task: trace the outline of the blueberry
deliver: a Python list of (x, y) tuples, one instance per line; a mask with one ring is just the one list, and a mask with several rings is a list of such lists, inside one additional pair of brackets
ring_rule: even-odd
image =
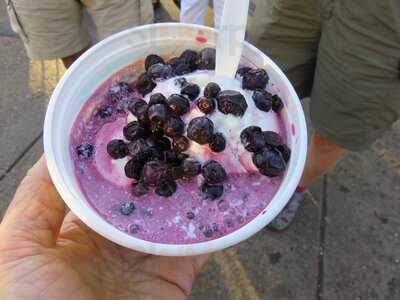
[(253, 90), (260, 89), (265, 89), (268, 83), (269, 79), (269, 77), (267, 73), (264, 69), (253, 69), (248, 71), (243, 75), (242, 86), (245, 89)]
[(272, 106), (272, 95), (268, 92), (264, 90), (255, 90), (252, 97), (256, 106), (259, 110), (267, 112), (271, 110)]
[(169, 150), (171, 151), (165, 151), (164, 154), (164, 160), (169, 164), (173, 166), (178, 166), (189, 156), (186, 154), (173, 151)]
[(132, 159), (125, 165), (124, 169), (126, 176), (131, 179), (140, 180), (141, 176), (141, 173), (143, 168), (144, 162), (136, 159)]
[(216, 55), (216, 50), (213, 48), (205, 48), (201, 50), (198, 56), (197, 64), (199, 69), (213, 70), (215, 69)]
[(183, 161), (182, 165), (184, 176), (187, 178), (191, 178), (196, 176), (200, 174), (201, 172), (201, 163), (193, 159), (187, 159)]
[(140, 197), (145, 195), (149, 192), (148, 185), (144, 182), (140, 181), (132, 184), (132, 194), (137, 197)]
[(159, 121), (153, 121), (150, 125), (150, 129), (151, 135), (155, 138), (159, 138), (163, 136), (164, 134), (164, 129), (163, 131), (164, 126), (163, 122)]
[(187, 219), (192, 220), (195, 218), (195, 214), (194, 213), (190, 211), (191, 212), (187, 212), (186, 217), (187, 215)]
[(287, 145), (283, 144), (276, 147), (276, 150), (280, 152), (282, 156), (286, 163), (288, 163), (290, 159), (291, 154), (291, 150), (290, 149)]
[(187, 78), (181, 77), (174, 80), (175, 85), (176, 85), (181, 88), (187, 84), (188, 83), (186, 79)]
[(156, 104), (166, 104), (166, 98), (163, 94), (159, 93), (154, 93), (156, 94), (151, 95), (148, 105), (149, 105), (149, 107)]
[(122, 140), (117, 139), (109, 142), (107, 146), (107, 151), (110, 156), (114, 159), (121, 159), (125, 157), (128, 153), (128, 149), (126, 143)]
[(171, 66), (173, 70), (180, 64), (184, 63), (183, 62), (180, 58), (176, 57), (175, 57), (171, 58), (171, 59), (167, 61), (167, 64)]
[(130, 156), (137, 160), (146, 160), (148, 157), (150, 153), (150, 148), (149, 146), (144, 139), (141, 138), (136, 140), (129, 143), (127, 147)]
[(228, 205), (227, 201), (223, 200), (220, 200), (217, 205), (219, 211), (224, 212), (228, 210), (229, 208), (229, 203)]
[(151, 123), (159, 123), (164, 124), (165, 120), (166, 122), (169, 116), (169, 109), (167, 105), (161, 104), (157, 104), (150, 106), (148, 109), (148, 117)]
[(156, 194), (163, 197), (171, 197), (177, 190), (177, 185), (175, 181), (171, 180), (167, 180), (162, 182), (156, 187), (155, 192)]
[(212, 136), (212, 137), (209, 145), (211, 150), (216, 153), (224, 151), (226, 147), (226, 141), (222, 133), (217, 133)]
[(221, 90), (220, 86), (217, 83), (211, 82), (207, 84), (204, 90), (204, 96), (208, 98), (216, 98)]
[(282, 145), (284, 144), (281, 136), (277, 133), (270, 131), (264, 131), (263, 133), (264, 139), (266, 143), (267, 144), (273, 147), (277, 147)]
[(200, 87), (196, 84), (191, 83), (187, 83), (181, 90), (181, 94), (186, 96), (191, 100), (193, 101), (194, 100), (199, 96), (200, 92)]
[(148, 71), (148, 70), (151, 66), (159, 63), (163, 64), (165, 63), (163, 59), (159, 56), (154, 54), (151, 54), (147, 56), (145, 60), (145, 70)]
[(129, 95), (129, 94), (133, 93), (133, 91), (129, 84), (126, 82), (123, 81), (115, 83), (110, 87), (109, 92), (110, 96), (112, 101), (116, 102), (120, 102), (121, 100), (126, 99)]
[(208, 225), (206, 226), (205, 227), (203, 233), (205, 237), (209, 238), (212, 237), (213, 233), (213, 229)]
[(253, 155), (253, 162), (260, 172), (262, 174), (269, 177), (274, 177), (282, 175), (286, 168), (286, 165), (281, 155), (277, 152), (270, 149), (266, 148), (261, 151)]
[(211, 185), (207, 183), (203, 183), (202, 188), (202, 192), (206, 195), (207, 199), (212, 200), (212, 201), (219, 198), (223, 195), (224, 189), (223, 185)]
[(101, 107), (100, 107), (97, 112), (97, 114), (100, 118), (104, 119), (109, 117), (112, 116), (113, 112), (113, 107), (110, 105), (106, 105)]
[(212, 160), (210, 160), (204, 164), (201, 171), (204, 178), (207, 183), (212, 184), (216, 184), (221, 183), (226, 179), (227, 175), (225, 170), (221, 164), (216, 161)]
[(229, 216), (225, 216), (223, 220), (224, 225), (229, 228), (233, 227), (234, 225), (234, 220)]
[(192, 119), (189, 124), (187, 130), (187, 137), (201, 145), (208, 144), (211, 139), (213, 135), (214, 131), (214, 126), (212, 121), (206, 117), (198, 117), (193, 119)]
[(217, 98), (218, 105), (218, 109), (224, 114), (232, 114), (235, 116), (243, 116), (247, 109), (247, 103), (245, 97), (240, 93), (236, 91), (229, 90), (225, 90), (225, 91), (220, 92)]
[(161, 183), (161, 181), (168, 177), (168, 168), (166, 163), (161, 161), (150, 161), (145, 164), (142, 173), (142, 178), (144, 182), (150, 185), (157, 185)]
[(261, 135), (262, 133), (261, 128), (257, 126), (251, 126), (249, 127), (248, 127), (242, 131), (240, 136), (241, 142), (246, 149), (247, 149), (250, 147), (251, 143), (254, 143), (254, 139), (253, 136), (256, 135)]
[(172, 68), (173, 75), (178, 76), (182, 76), (188, 74), (192, 72), (189, 65), (188, 65), (181, 60), (179, 59), (178, 63), (177, 61), (174, 67), (173, 65)]
[(190, 143), (189, 139), (184, 136), (179, 136), (181, 137), (174, 138), (172, 146), (175, 151), (180, 152), (184, 152), (188, 150), (190, 146)]
[(189, 67), (192, 72), (196, 70), (197, 68), (197, 62), (198, 54), (196, 51), (192, 50), (186, 50), (181, 54), (180, 58), (185, 64), (189, 66)]
[(216, 106), (215, 101), (215, 100), (211, 98), (202, 97), (197, 100), (197, 106), (201, 112), (202, 112), (205, 114), (210, 114), (215, 111)]
[(145, 137), (147, 134), (146, 128), (137, 121), (133, 121), (133, 122), (127, 124), (123, 129), (123, 133), (125, 138), (128, 140), (132, 141), (139, 138)]
[(185, 123), (178, 117), (174, 116), (172, 116), (165, 122), (164, 127), (164, 133), (169, 137), (174, 138), (182, 136), (184, 132), (185, 127)]
[(237, 71), (237, 75), (241, 76), (242, 77), (249, 71), (253, 69), (249, 67), (240, 67)]
[(130, 233), (135, 234), (137, 234), (140, 230), (140, 226), (137, 224), (132, 224), (129, 228)]
[(284, 105), (282, 100), (281, 99), (278, 95), (274, 95), (272, 98), (272, 108), (274, 112), (278, 113), (283, 109)]
[(171, 141), (166, 137), (162, 137), (158, 138), (155, 137), (148, 139), (148, 141), (147, 141), (149, 145), (154, 147), (158, 150), (161, 151), (166, 151), (171, 150)]
[(127, 216), (131, 215), (135, 209), (135, 206), (133, 202), (129, 202), (121, 204), (120, 209), (121, 214)]
[(149, 67), (147, 74), (151, 79), (156, 80), (161, 80), (166, 79), (171, 77), (173, 71), (171, 66), (167, 64), (158, 63)]
[(93, 154), (94, 146), (87, 142), (84, 142), (76, 147), (76, 152), (79, 158), (82, 159), (86, 159), (90, 158)]
[(250, 152), (257, 152), (263, 149), (266, 145), (265, 139), (263, 133), (255, 132), (249, 136), (248, 144), (244, 145), (245, 149)]
[(169, 171), (172, 179), (175, 180), (176, 180), (184, 178), (184, 176), (183, 167), (180, 165), (176, 166), (171, 166)]
[(142, 124), (147, 124), (149, 120), (148, 119), (148, 103), (143, 100), (139, 100), (129, 105), (128, 109), (133, 115), (137, 117), (138, 121)]
[(156, 85), (149, 76), (145, 73), (144, 73), (140, 75), (135, 85), (138, 92), (144, 96), (151, 92), (156, 86)]
[(167, 103), (169, 108), (171, 112), (172, 113), (178, 116), (181, 116), (189, 112), (190, 107), (190, 103), (188, 99), (185, 97), (181, 95), (177, 94), (173, 94), (168, 98)]
[(213, 223), (212, 226), (213, 233), (214, 232), (218, 232), (219, 228), (218, 224), (217, 223)]

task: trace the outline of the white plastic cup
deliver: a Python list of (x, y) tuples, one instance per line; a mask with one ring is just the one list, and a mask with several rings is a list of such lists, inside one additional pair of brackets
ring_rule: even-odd
[(69, 149), (70, 131), (75, 119), (83, 105), (88, 100), (99, 85), (120, 69), (143, 58), (152, 52), (161, 55), (179, 54), (186, 49), (200, 49), (206, 47), (215, 47), (216, 43), (217, 33), (214, 29), (204, 26), (173, 23), (162, 23), (133, 28), (116, 34), (98, 43), (79, 58), (66, 72), (58, 84), (50, 100), (46, 115), (44, 127), (44, 148), (51, 177), (61, 196), (72, 211), (89, 227), (106, 238), (122, 246), (150, 254), (170, 256), (184, 256), (195, 255), (217, 251), (236, 244), (248, 238), (271, 222), (287, 203), (295, 190), (302, 174), (306, 158), (307, 142), (307, 130), (303, 111), (298, 97), (289, 81), (276, 64), (260, 51), (248, 43), (244, 43), (243, 60), (251, 65), (266, 69), (284, 101), (285, 108), (282, 112), (287, 131), (288, 143), (292, 151), (291, 159), (284, 179), (277, 193), (265, 209), (255, 218), (238, 230), (214, 240), (190, 244), (162, 244), (139, 239), (122, 232), (102, 218), (87, 201), (80, 189), (73, 171), (73, 164)]

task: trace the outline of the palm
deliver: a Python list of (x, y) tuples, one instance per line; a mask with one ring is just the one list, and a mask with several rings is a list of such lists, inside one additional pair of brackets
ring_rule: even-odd
[[(103, 238), (88, 228), (71, 213), (58, 225), (56, 219), (60, 217), (61, 211), (56, 209), (55, 216), (36, 224), (36, 230), (30, 230), (25, 223), (11, 222), (13, 214), (24, 212), (23, 219), (29, 220), (47, 213), (50, 197), (55, 191), (45, 199), (41, 198), (42, 203), (32, 208), (21, 210), (22, 206), (28, 204), (25, 200), (15, 201), (7, 213), (0, 227), (0, 299), (85, 299), (185, 299), (190, 291), (193, 276), (205, 261), (206, 257), (190, 257), (180, 258), (160, 257), (136, 252), (119, 246)], [(7, 286), (7, 294), (1, 294), (2, 286)], [(53, 229), (58, 227), (59, 231), (55, 238)], [(9, 226), (14, 226), (13, 230), (5, 230)]]

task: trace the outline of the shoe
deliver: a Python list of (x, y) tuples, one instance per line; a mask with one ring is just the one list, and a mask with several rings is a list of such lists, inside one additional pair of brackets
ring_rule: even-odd
[(304, 191), (296, 191), (291, 198), (288, 203), (285, 207), (271, 223), (267, 225), (267, 228), (277, 231), (282, 231), (286, 229), (292, 224), (295, 217), (305, 197), (304, 195)]

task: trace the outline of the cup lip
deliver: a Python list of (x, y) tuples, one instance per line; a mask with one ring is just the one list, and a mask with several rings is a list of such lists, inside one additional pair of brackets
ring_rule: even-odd
[[(175, 28), (184, 27), (218, 33), (214, 28), (200, 25), (179, 23), (161, 23), (141, 26), (125, 30), (115, 34), (101, 41), (89, 49), (71, 65), (58, 83), (50, 99), (45, 118), (43, 141), (45, 155), (49, 172), (53, 182), (61, 196), (72, 212), (90, 228), (107, 239), (125, 247), (154, 255), (175, 256), (183, 256), (204, 254), (224, 249), (245, 240), (267, 225), (283, 209), (287, 202), (283, 201), (271, 201), (264, 210), (269, 212), (260, 219), (260, 214), (240, 228), (228, 234), (213, 240), (188, 244), (167, 244), (152, 242), (137, 238), (119, 230), (111, 224), (106, 221), (94, 210), (82, 210), (78, 204), (81, 200), (73, 196), (69, 189), (68, 183), (63, 180), (63, 173), (56, 161), (56, 154), (53, 148), (52, 124), (55, 116), (56, 106), (60, 99), (60, 95), (69, 76), (77, 70), (85, 59), (93, 54), (100, 48), (109, 43), (133, 32), (151, 28)], [(266, 55), (245, 40), (244, 45), (262, 57), (272, 66), (286, 86), (291, 97), (295, 100), (293, 104), (298, 114), (299, 128), (297, 128), (299, 143), (299, 156), (293, 172), (292, 179), (287, 183), (287, 188), (281, 191), (281, 197), (288, 200), (295, 190), (302, 174), (306, 160), (307, 142), (307, 127), (300, 101), (293, 87), (288, 79), (278, 66)]]

